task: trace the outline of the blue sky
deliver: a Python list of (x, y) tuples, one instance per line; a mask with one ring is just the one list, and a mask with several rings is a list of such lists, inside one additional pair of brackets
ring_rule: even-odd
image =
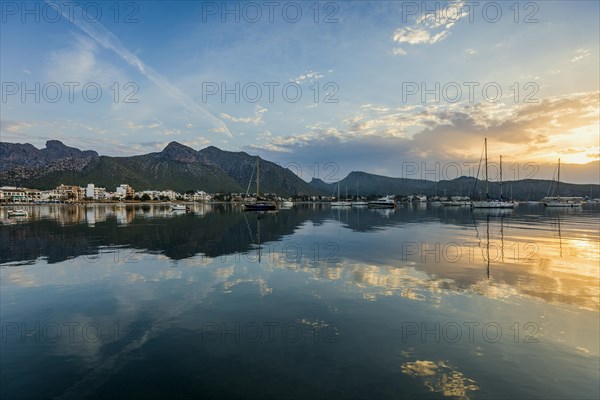
[[(41, 2), (3, 2), (0, 40), (2, 93), (1, 141), (29, 143), (42, 148), (46, 140), (58, 139), (71, 146), (95, 150), (104, 155), (134, 155), (161, 150), (171, 140), (199, 149), (211, 145), (234, 151), (242, 150), (287, 165), (307, 180), (314, 176), (335, 180), (356, 169), (393, 176), (422, 177), (428, 171), (437, 171), (437, 179), (452, 178), (455, 173), (442, 174), (445, 164), (460, 164), (467, 176), (479, 159), (484, 137), (488, 137), (490, 157), (503, 155), (509, 178), (526, 177), (550, 178), (559, 156), (565, 165), (561, 175), (574, 182), (599, 182), (599, 2), (591, 1), (493, 2), (277, 2), (270, 16), (269, 2), (133, 2)], [(73, 99), (69, 102), (68, 85), (74, 86)], [(234, 93), (220, 97), (223, 86)], [(98, 87), (103, 97), (92, 102)], [(63, 96), (54, 103), (58, 86)], [(33, 91), (23, 97), (22, 88)], [(88, 99), (81, 91), (86, 84)], [(291, 102), (301, 88), (297, 102)]]

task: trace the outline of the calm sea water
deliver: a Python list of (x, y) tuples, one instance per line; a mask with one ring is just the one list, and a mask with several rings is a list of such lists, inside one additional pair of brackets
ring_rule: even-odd
[(338, 209), (316, 205), (299, 205), (275, 214), (249, 214), (231, 206), (195, 205), (190, 213), (176, 214), (164, 206), (132, 206), (116, 209), (112, 206), (31, 206), (29, 219), (9, 219), (1, 208), (0, 301), (2, 336), (0, 355), (0, 397), (8, 399), (55, 398), (157, 399), (198, 398), (586, 398), (599, 398), (599, 314), (600, 210), (596, 205), (560, 211), (525, 205), (503, 213), (446, 207), (406, 206), (394, 210)]

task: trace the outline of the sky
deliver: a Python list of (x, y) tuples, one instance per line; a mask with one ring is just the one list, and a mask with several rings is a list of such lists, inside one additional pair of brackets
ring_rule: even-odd
[(286, 166), (307, 181), (315, 177), (332, 182), (358, 170), (389, 176), (437, 180), (475, 175), (487, 137), (489, 162), (497, 165), (502, 154), (504, 180), (553, 177), (559, 157), (561, 161), (561, 180), (578, 183), (600, 183), (599, 1), (475, 2), (351, 1), (243, 2), (145, 1), (103, 2), (69, 1), (19, 2), (3, 1), (0, 40), (0, 76), (2, 83), (0, 141), (44, 146), (47, 140), (57, 139), (69, 146), (95, 150), (101, 155), (124, 156), (160, 151), (172, 140), (199, 149), (212, 145), (228, 151), (245, 151)]

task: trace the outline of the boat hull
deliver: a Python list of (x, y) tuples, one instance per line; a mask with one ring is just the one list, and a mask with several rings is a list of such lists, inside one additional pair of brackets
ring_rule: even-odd
[(449, 207), (456, 207), (467, 206), (471, 206), (471, 203), (466, 201), (443, 201), (440, 203), (444, 206)]
[(251, 204), (244, 204), (244, 211), (267, 211), (276, 210), (277, 208), (276, 204), (268, 203), (255, 203)]
[(7, 213), (9, 217), (26, 217), (28, 216), (28, 212), (23, 210), (15, 210), (13, 211), (11, 210)]
[(373, 202), (369, 202), (368, 205), (369, 208), (381, 208), (379, 209), (386, 208), (388, 209), (395, 208), (395, 203), (391, 203)]
[(350, 202), (341, 201), (339, 202), (332, 202), (331, 205), (333, 207), (348, 207), (352, 205), (352, 203)]
[(475, 201), (473, 202), (472, 203), (472, 207), (475, 208), (486, 208), (507, 209), (511, 209), (515, 207), (516, 203), (512, 202), (498, 201)]
[(547, 202), (549, 203), (544, 203), (544, 206), (548, 207), (561, 208), (570, 208), (581, 207), (582, 205), (581, 203), (577, 203), (559, 202)]

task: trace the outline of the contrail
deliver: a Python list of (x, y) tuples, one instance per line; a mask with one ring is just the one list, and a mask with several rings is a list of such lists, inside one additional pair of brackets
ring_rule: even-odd
[(61, 7), (55, 1), (45, 0), (48, 4), (58, 11), (61, 15), (87, 34), (105, 48), (113, 51), (118, 54), (121, 58), (158, 86), (168, 94), (179, 101), (184, 107), (192, 112), (197, 113), (206, 117), (224, 133), (230, 137), (233, 137), (224, 122), (213, 115), (199, 105), (190, 97), (184, 93), (177, 87), (171, 83), (163, 76), (144, 63), (141, 59), (128, 50), (114, 34), (107, 29), (98, 21), (90, 23), (81, 18), (76, 18), (74, 11), (72, 20), (68, 15), (64, 13)]

